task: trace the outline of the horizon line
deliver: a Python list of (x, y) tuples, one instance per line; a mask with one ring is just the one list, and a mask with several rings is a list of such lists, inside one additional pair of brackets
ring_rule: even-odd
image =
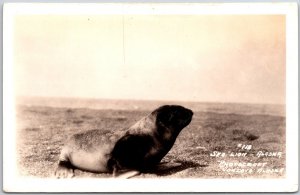
[(277, 105), (284, 106), (287, 104), (285, 103), (276, 103), (258, 102), (242, 102), (218, 101), (214, 101), (204, 100), (200, 101), (194, 100), (182, 100), (158, 99), (139, 99), (131, 98), (133, 99), (123, 98), (110, 98), (96, 97), (92, 97), (76, 96), (78, 97), (72, 96), (34, 96), (28, 95), (30, 96), (22, 95), (17, 95), (14, 97), (19, 98), (40, 98), (67, 99), (80, 99), (99, 100), (104, 100), (123, 101), (148, 101), (156, 102), (154, 101), (162, 102), (176, 102), (195, 103), (200, 103), (219, 104), (243, 104), (262, 105)]

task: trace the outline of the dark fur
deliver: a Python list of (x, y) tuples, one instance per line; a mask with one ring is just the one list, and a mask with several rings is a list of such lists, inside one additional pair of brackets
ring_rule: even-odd
[(172, 147), (178, 135), (184, 127), (185, 127), (191, 122), (193, 113), (192, 111), (181, 106), (171, 105), (173, 106), (167, 105), (159, 108), (152, 112), (151, 115), (156, 115), (156, 120), (154, 121), (155, 127), (152, 131), (148, 131), (141, 128), (137, 130), (137, 129), (131, 132), (130, 130), (122, 137), (117, 141), (111, 153), (111, 157), (108, 162), (108, 168), (111, 170), (117, 170), (126, 169), (137, 170), (143, 172), (147, 172), (153, 170), (156, 165), (158, 165), (161, 160), (169, 151)]

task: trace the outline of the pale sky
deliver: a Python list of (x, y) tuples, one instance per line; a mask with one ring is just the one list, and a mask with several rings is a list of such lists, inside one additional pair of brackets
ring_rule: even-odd
[(72, 15), (56, 16), (52, 15), (32, 16), (16, 16), (14, 35), (14, 61), (16, 94), (24, 96), (46, 96), (126, 99), (167, 100), (230, 102), (267, 103), (285, 104), (285, 17), (278, 15), (155, 15), (93, 15)]

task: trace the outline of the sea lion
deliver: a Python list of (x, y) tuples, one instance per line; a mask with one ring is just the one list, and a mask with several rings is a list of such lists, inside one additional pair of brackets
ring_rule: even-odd
[(140, 172), (146, 172), (152, 170), (159, 164), (161, 160), (168, 152), (172, 147), (178, 135), (192, 120), (193, 112), (188, 109), (178, 105), (165, 105), (158, 108), (129, 128), (122, 132), (108, 132), (105, 134), (100, 130), (92, 130), (82, 133), (73, 135), (62, 149), (55, 175), (57, 178), (74, 177), (73, 169), (76, 168), (87, 171), (103, 173), (112, 173), (115, 175), (123, 170), (134, 170), (134, 175)]

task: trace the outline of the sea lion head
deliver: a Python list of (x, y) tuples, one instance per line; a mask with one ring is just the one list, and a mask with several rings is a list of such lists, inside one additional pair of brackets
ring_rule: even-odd
[(156, 113), (156, 124), (159, 132), (161, 128), (162, 130), (167, 129), (171, 131), (171, 133), (176, 135), (185, 127), (191, 122), (193, 114), (192, 110), (186, 108), (178, 105), (164, 105), (155, 110), (153, 113)]

